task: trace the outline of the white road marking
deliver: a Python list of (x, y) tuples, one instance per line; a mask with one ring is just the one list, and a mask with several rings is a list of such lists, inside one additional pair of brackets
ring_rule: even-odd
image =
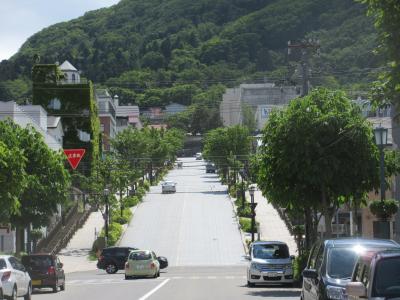
[(146, 294), (137, 300), (143, 300), (147, 299), (158, 290), (167, 283), (170, 279), (167, 279), (165, 280), (158, 285), (153, 289)]
[(217, 277), (215, 276), (208, 276), (207, 279), (217, 279)]

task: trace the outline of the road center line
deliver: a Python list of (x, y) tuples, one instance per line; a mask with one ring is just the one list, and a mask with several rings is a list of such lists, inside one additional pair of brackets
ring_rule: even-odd
[(146, 294), (137, 300), (143, 300), (147, 299), (158, 290), (167, 283), (170, 279), (167, 279), (165, 280), (158, 285), (153, 289)]

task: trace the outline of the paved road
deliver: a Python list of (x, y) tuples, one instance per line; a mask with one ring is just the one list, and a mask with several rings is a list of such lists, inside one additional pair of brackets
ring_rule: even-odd
[(56, 294), (46, 289), (34, 291), (33, 299), (69, 300), (74, 299), (89, 299), (106, 300), (111, 299), (118, 300), (122, 299), (143, 300), (204, 300), (208, 299), (229, 300), (250, 300), (279, 298), (279, 300), (298, 300), (300, 295), (299, 289), (276, 286), (248, 288), (245, 283), (245, 266), (220, 266), (218, 267), (172, 267), (161, 273), (160, 277), (156, 279), (145, 279), (125, 280), (122, 271), (112, 275), (108, 275), (103, 271), (92, 271), (67, 274), (66, 290)]
[(177, 193), (171, 194), (161, 194), (161, 186), (153, 187), (137, 209), (134, 218), (126, 231), (120, 244), (128, 247), (128, 245), (145, 249), (153, 249), (157, 255), (162, 255), (168, 258), (170, 266), (210, 266), (243, 264), (244, 249), (232, 205), (226, 193), (226, 187), (222, 186), (216, 174), (205, 174), (205, 161), (198, 161), (193, 158), (183, 158), (183, 168), (172, 170), (165, 179), (177, 182)]

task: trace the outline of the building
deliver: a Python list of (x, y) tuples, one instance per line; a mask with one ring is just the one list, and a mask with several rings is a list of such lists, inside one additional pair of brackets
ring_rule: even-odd
[[(40, 105), (19, 105), (12, 101), (7, 102), (0, 102), (0, 120), (4, 120), (9, 119), (23, 128), (30, 126), (32, 127), (43, 136), (45, 142), (52, 150), (57, 151), (62, 150), (63, 138), (63, 133), (57, 129), (62, 128), (60, 120), (56, 121), (53, 117), (48, 116), (46, 111)], [(0, 252), (7, 253), (11, 253), (16, 251), (16, 231), (6, 224), (0, 224)], [(49, 122), (54, 127), (48, 127)]]
[(187, 106), (177, 103), (171, 103), (166, 106), (165, 105), (164, 113), (166, 117), (171, 116), (176, 114), (181, 113), (187, 110)]
[(220, 115), (224, 126), (230, 126), (242, 124), (245, 116), (244, 111), (244, 107), (249, 107), (255, 116), (257, 130), (262, 130), (272, 108), (280, 108), (288, 105), (291, 100), (301, 96), (301, 89), (295, 86), (286, 86), (276, 85), (273, 83), (264, 83), (262, 84), (241, 84), (239, 87), (227, 89), (223, 95), (223, 99), (220, 105)]
[(116, 119), (117, 128), (117, 132), (118, 132), (122, 131), (130, 126), (134, 128), (141, 129), (142, 125), (140, 119), (140, 114), (139, 107), (135, 105), (129, 105), (127, 106), (117, 106)]
[[(82, 78), (76, 68), (66, 61), (59, 67), (57, 64), (37, 64), (33, 66), (32, 70), (33, 90), (33, 105), (40, 105), (48, 111), (49, 115), (56, 117), (60, 117), (62, 123), (63, 137), (63, 145), (65, 149), (77, 149), (82, 148), (86, 150), (85, 155), (76, 170), (87, 176), (91, 175), (92, 165), (99, 161), (101, 147), (99, 143), (100, 137), (100, 124), (98, 116), (98, 111), (92, 83)], [(60, 71), (65, 75), (60, 77)]]
[(96, 89), (95, 94), (98, 107), (98, 111), (100, 122), (100, 131), (102, 134), (102, 148), (103, 152), (107, 152), (111, 150), (110, 140), (116, 137), (117, 131), (117, 115), (118, 99), (118, 95), (113, 99), (109, 93), (106, 89)]

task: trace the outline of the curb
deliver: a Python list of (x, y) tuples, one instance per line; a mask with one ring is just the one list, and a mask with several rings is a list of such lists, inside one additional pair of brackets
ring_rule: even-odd
[(245, 233), (241, 230), (241, 228), (238, 215), (237, 212), (237, 208), (232, 197), (230, 195), (228, 191), (227, 195), (231, 204), (232, 204), (233, 211), (234, 213), (235, 219), (238, 225), (238, 230), (241, 236), (241, 238), (245, 254), (247, 255), (248, 254), (248, 250), (247, 246)]

